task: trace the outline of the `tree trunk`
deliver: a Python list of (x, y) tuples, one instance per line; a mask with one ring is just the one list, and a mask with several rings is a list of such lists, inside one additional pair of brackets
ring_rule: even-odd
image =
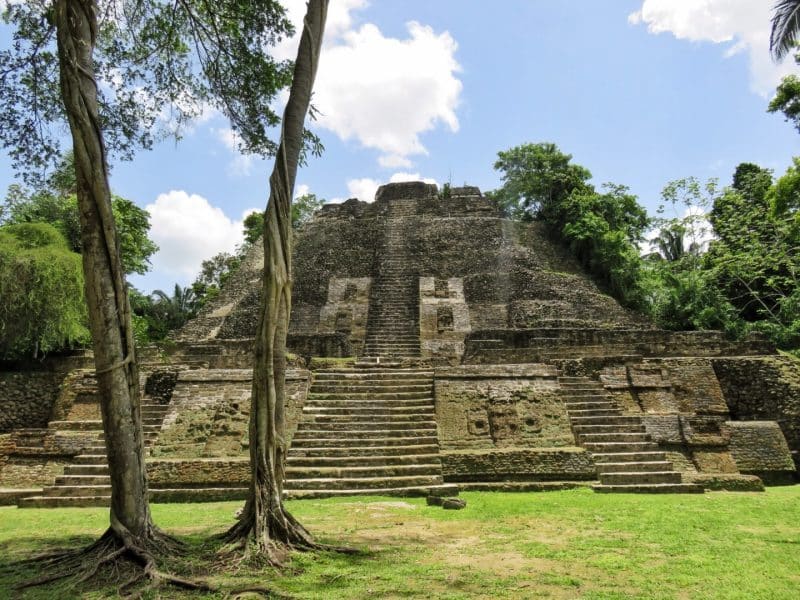
[(154, 533), (148, 502), (137, 370), (129, 305), (111, 206), (105, 150), (98, 115), (97, 93), (92, 57), (97, 31), (97, 6), (95, 0), (56, 0), (56, 16), (61, 92), (73, 139), (86, 294), (111, 483), (110, 531), (124, 541), (149, 539)]
[(252, 480), (249, 494), (240, 522), (227, 533), (230, 539), (252, 541), (257, 552), (267, 554), (270, 559), (280, 563), (280, 553), (284, 548), (307, 549), (318, 547), (309, 534), (284, 508), (282, 497), (286, 451), (284, 410), (285, 402), (286, 338), (291, 307), (292, 272), (291, 261), (291, 203), (299, 158), (303, 143), (303, 132), (319, 58), (329, 0), (309, 0), (295, 66), (293, 80), (287, 105), (284, 112), (280, 142), (270, 180), (270, 195), (265, 218), (263, 239), (265, 254), (260, 317), (256, 338), (249, 436)]

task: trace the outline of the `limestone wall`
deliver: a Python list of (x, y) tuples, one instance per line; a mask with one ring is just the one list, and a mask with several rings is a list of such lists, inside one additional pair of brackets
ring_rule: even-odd
[(479, 364), (519, 363), (592, 357), (619, 356), (671, 357), (690, 356), (712, 357), (738, 355), (760, 355), (774, 353), (774, 349), (763, 337), (755, 336), (741, 342), (728, 340), (719, 331), (699, 331), (679, 332), (651, 329), (625, 329), (560, 327), (554, 328), (515, 329), (508, 328), (473, 331), (465, 340), (465, 362)]
[(30, 372), (0, 372), (0, 433), (9, 432), (16, 428), (29, 427), (33, 428), (46, 427), (52, 411), (61, 383), (65, 377), (64, 373), (42, 371)]
[(731, 452), (740, 472), (759, 476), (765, 483), (776, 484), (794, 483), (796, 479), (795, 467), (785, 438), (776, 422), (772, 421), (743, 421), (735, 422), (731, 421), (725, 424), (726, 431), (730, 439)]
[(464, 297), (462, 278), (439, 279), (425, 277), (419, 279), (420, 327), (420, 345), (422, 357), (446, 364), (456, 364), (464, 352), (464, 340), (470, 329), (470, 313)]
[[(154, 458), (184, 459), (241, 457), (248, 456), (248, 430), (252, 377), (252, 371), (247, 369), (199, 369), (180, 372), (173, 392), (169, 410), (164, 419), (158, 442), (151, 453)], [(286, 385), (287, 404), (286, 409), (287, 437), (290, 441), (296, 427), (307, 394), (309, 375), (306, 371), (295, 370), (287, 372)]]
[(795, 359), (775, 355), (771, 356), (718, 358), (711, 361), (722, 388), (724, 397), (733, 419), (744, 421), (754, 421), (768, 420), (777, 422), (781, 429), (792, 453), (796, 468), (800, 469), (800, 364)]

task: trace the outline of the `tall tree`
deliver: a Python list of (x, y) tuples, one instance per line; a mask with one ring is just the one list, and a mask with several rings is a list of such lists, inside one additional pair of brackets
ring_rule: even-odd
[(291, 306), (292, 271), (291, 262), (291, 206), (297, 169), (303, 142), (302, 136), (319, 59), (329, 0), (309, 0), (295, 66), (292, 84), (282, 123), (281, 137), (270, 181), (270, 194), (264, 222), (263, 240), (265, 256), (260, 317), (255, 343), (255, 356), (249, 430), (251, 469), (252, 476), (248, 497), (240, 520), (227, 534), (230, 540), (242, 543), (275, 563), (280, 563), (286, 548), (305, 550), (319, 547), (309, 533), (284, 507), (283, 498), (284, 465), (287, 447), (285, 436), (285, 401), (286, 337)]
[[(290, 29), (282, 8), (273, 0), (199, 2), (147, 0), (107, 0), (100, 5), (96, 0), (36, 0), (8, 5), (4, 17), (16, 26), (13, 48), (0, 51), (0, 95), (5, 109), (0, 114), (0, 132), (16, 166), (35, 176), (59, 154), (58, 137), (48, 133), (46, 125), (67, 118), (72, 136), (87, 300), (112, 486), (109, 530), (90, 548), (62, 557), (64, 570), (48, 578), (72, 574), (72, 565), (88, 565), (92, 574), (102, 565), (126, 559), (141, 567), (140, 576), (162, 579), (155, 566), (157, 555), (174, 548), (173, 542), (153, 525), (147, 500), (138, 383), (131, 318), (110, 198), (106, 143), (125, 157), (137, 146), (150, 146), (165, 106), (172, 107), (179, 125), (206, 100), (226, 114), (249, 150), (271, 155), (276, 148), (266, 131), (279, 120), (270, 105), (278, 90), (290, 81), (289, 64), (274, 62), (264, 50)], [(112, 92), (100, 95), (100, 82)], [(57, 72), (59, 86), (49, 85)], [(310, 136), (301, 130), (300, 139), (308, 141)], [(50, 48), (55, 33), (57, 49)]]

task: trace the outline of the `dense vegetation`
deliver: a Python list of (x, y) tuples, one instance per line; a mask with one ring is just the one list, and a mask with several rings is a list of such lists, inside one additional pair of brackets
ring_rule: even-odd
[(0, 357), (37, 356), (52, 350), (85, 343), (89, 337), (86, 321), (86, 307), (83, 297), (83, 277), (80, 255), (72, 251), (63, 235), (54, 226), (43, 223), (23, 223), (0, 227)]
[[(777, 181), (770, 170), (746, 162), (736, 168), (730, 185), (719, 190), (715, 180), (702, 184), (692, 177), (668, 183), (664, 189), (658, 217), (651, 219), (624, 185), (605, 184), (599, 192), (589, 182), (590, 170), (575, 163), (553, 143), (525, 144), (499, 153), (495, 168), (502, 172), (504, 186), (489, 194), (507, 216), (521, 220), (540, 220), (555, 240), (567, 247), (602, 287), (627, 306), (646, 312), (662, 327), (676, 330), (721, 329), (737, 337), (756, 331), (767, 335), (778, 347), (796, 351), (800, 344), (800, 159)], [(645, 239), (649, 234), (651, 251), (647, 253)]]

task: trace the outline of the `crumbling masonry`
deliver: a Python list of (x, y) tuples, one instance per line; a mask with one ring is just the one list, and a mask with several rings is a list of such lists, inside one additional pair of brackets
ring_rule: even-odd
[[(295, 356), (287, 381), (290, 448), (285, 489), (294, 497), (361, 493), (420, 494), (453, 488), (535, 490), (591, 485), (596, 491), (701, 492), (705, 489), (760, 490), (766, 484), (795, 482), (800, 448), (800, 368), (794, 360), (777, 355), (761, 338), (732, 343), (716, 332), (668, 332), (655, 329), (644, 317), (627, 311), (595, 285), (563, 250), (549, 240), (537, 223), (521, 224), (502, 219), (476, 187), (452, 188), (443, 193), (423, 182), (383, 185), (372, 204), (353, 200), (325, 207), (295, 236), (295, 277), (289, 345)], [(166, 357), (143, 351), (144, 408), (151, 493), (155, 501), (243, 498), (249, 480), (247, 426), (250, 389), (250, 351), (256, 319), (262, 249), (256, 245), (224, 291), (176, 336), (174, 351)], [(26, 506), (89, 505), (107, 501), (108, 481), (92, 374), (86, 356), (56, 358), (34, 369), (8, 365), (0, 375), (0, 499)]]

